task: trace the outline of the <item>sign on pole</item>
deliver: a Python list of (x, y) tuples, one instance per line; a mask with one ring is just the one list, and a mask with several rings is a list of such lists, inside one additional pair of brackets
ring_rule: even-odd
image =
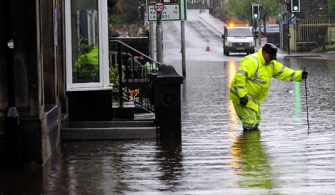
[(148, 20), (150, 22), (155, 22), (157, 19), (157, 12), (161, 12), (161, 20), (164, 21), (179, 21), (186, 20), (187, 17), (186, 14), (187, 13), (186, 0), (164, 0), (164, 3), (160, 2), (158, 2), (155, 0), (147, 0)]
[(154, 8), (156, 12), (162, 12), (164, 9), (164, 4), (160, 2), (158, 2), (154, 4)]

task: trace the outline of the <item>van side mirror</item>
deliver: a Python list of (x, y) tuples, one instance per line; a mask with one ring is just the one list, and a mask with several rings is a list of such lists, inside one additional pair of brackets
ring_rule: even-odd
[(225, 35), (222, 35), (222, 39), (225, 39)]

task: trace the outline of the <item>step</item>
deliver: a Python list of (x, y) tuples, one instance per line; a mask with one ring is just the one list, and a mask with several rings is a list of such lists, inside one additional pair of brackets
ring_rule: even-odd
[(68, 127), (71, 128), (108, 128), (127, 127), (155, 127), (155, 125), (154, 121), (137, 121), (121, 120), (117, 120), (115, 121), (70, 121)]
[(124, 121), (71, 121), (68, 123), (68, 127), (63, 127), (61, 130), (61, 140), (108, 140), (112, 139), (116, 140), (121, 139), (149, 139), (157, 137), (156, 128), (154, 120), (145, 120), (141, 121), (131, 120)]
[(112, 127), (108, 128), (62, 128), (61, 131), (61, 140), (110, 140), (131, 139), (153, 139), (157, 137), (156, 128), (157, 127)]

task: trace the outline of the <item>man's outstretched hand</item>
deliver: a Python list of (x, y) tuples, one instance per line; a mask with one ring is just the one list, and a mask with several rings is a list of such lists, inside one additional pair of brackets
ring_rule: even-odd
[(302, 72), (302, 79), (307, 79), (308, 75), (308, 72), (304, 70)]

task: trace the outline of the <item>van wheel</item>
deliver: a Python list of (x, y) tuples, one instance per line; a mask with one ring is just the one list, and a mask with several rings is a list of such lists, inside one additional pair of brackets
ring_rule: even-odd
[(224, 51), (224, 55), (229, 56), (229, 51), (225, 50)]

